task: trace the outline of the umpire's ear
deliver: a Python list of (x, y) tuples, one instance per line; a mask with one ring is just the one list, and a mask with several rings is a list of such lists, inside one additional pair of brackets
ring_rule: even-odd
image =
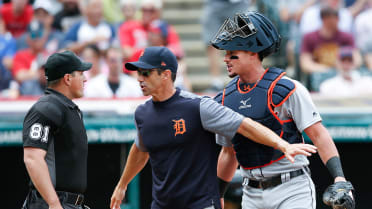
[(74, 76), (71, 74), (65, 74), (63, 77), (63, 82), (68, 86), (72, 85), (71, 84), (71, 76)]

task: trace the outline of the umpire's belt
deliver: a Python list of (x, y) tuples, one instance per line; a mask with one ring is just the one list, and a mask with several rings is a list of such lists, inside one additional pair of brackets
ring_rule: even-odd
[[(70, 204), (75, 205), (82, 205), (84, 200), (84, 196), (81, 194), (74, 193), (62, 191), (58, 191), (56, 192), (58, 197), (61, 202)], [(33, 189), (34, 192), (36, 192), (37, 196), (41, 198), (42, 198), (39, 192)]]
[[(304, 174), (305, 173), (303, 169), (298, 169), (300, 170), (297, 170), (286, 173), (267, 179), (260, 181), (250, 179), (246, 177), (243, 178), (243, 186), (247, 186), (247, 185), (254, 188), (258, 188), (265, 189), (273, 187), (280, 185), (280, 184), (288, 181), (293, 178)], [(308, 167), (305, 167), (305, 170), (309, 172), (309, 171)]]

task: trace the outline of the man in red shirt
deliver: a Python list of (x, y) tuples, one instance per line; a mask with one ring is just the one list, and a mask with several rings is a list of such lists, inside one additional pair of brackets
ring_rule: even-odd
[[(135, 57), (139, 50), (142, 51), (145, 47), (149, 46), (148, 39), (148, 35), (150, 28), (150, 26), (153, 21), (161, 19), (162, 1), (160, 0), (143, 0), (141, 4), (142, 17), (140, 21), (134, 20), (124, 22), (118, 29), (118, 36), (120, 44), (123, 49), (124, 54), (124, 58), (128, 61), (138, 61)], [(181, 49), (179, 37), (175, 30), (172, 26), (168, 25), (167, 45), (172, 46), (175, 48)]]
[(14, 36), (13, 37), (17, 38), (25, 32), (27, 28), (27, 26), (30, 22), (33, 16), (33, 11), (32, 6), (27, 4), (29, 0), (12, 0), (10, 1), (12, 2), (3, 4), (1, 8), (0, 9), (0, 13), (1, 17), (0, 24), (4, 24), (7, 31), (12, 32), (10, 33)]
[(18, 51), (15, 55), (13, 60), (13, 64), (12, 73), (14, 78), (20, 85), (20, 91), (21, 95), (41, 95), (43, 92), (43, 85), (42, 85), (45, 81), (42, 66), (47, 55), (44, 46), (47, 39), (46, 35), (45, 35), (42, 23), (37, 21), (32, 21), (28, 28), (27, 41), (29, 48)]

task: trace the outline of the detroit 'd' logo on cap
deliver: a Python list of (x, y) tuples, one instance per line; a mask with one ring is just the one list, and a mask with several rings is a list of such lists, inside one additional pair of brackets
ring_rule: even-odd
[(161, 63), (161, 66), (166, 66), (166, 64), (163, 60)]

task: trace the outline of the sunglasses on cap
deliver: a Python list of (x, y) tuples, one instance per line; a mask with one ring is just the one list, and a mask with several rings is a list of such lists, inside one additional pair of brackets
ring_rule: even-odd
[(152, 71), (156, 71), (160, 72), (163, 70), (159, 69), (155, 68), (155, 69), (140, 70), (137, 70), (137, 72), (139, 76), (149, 77)]

